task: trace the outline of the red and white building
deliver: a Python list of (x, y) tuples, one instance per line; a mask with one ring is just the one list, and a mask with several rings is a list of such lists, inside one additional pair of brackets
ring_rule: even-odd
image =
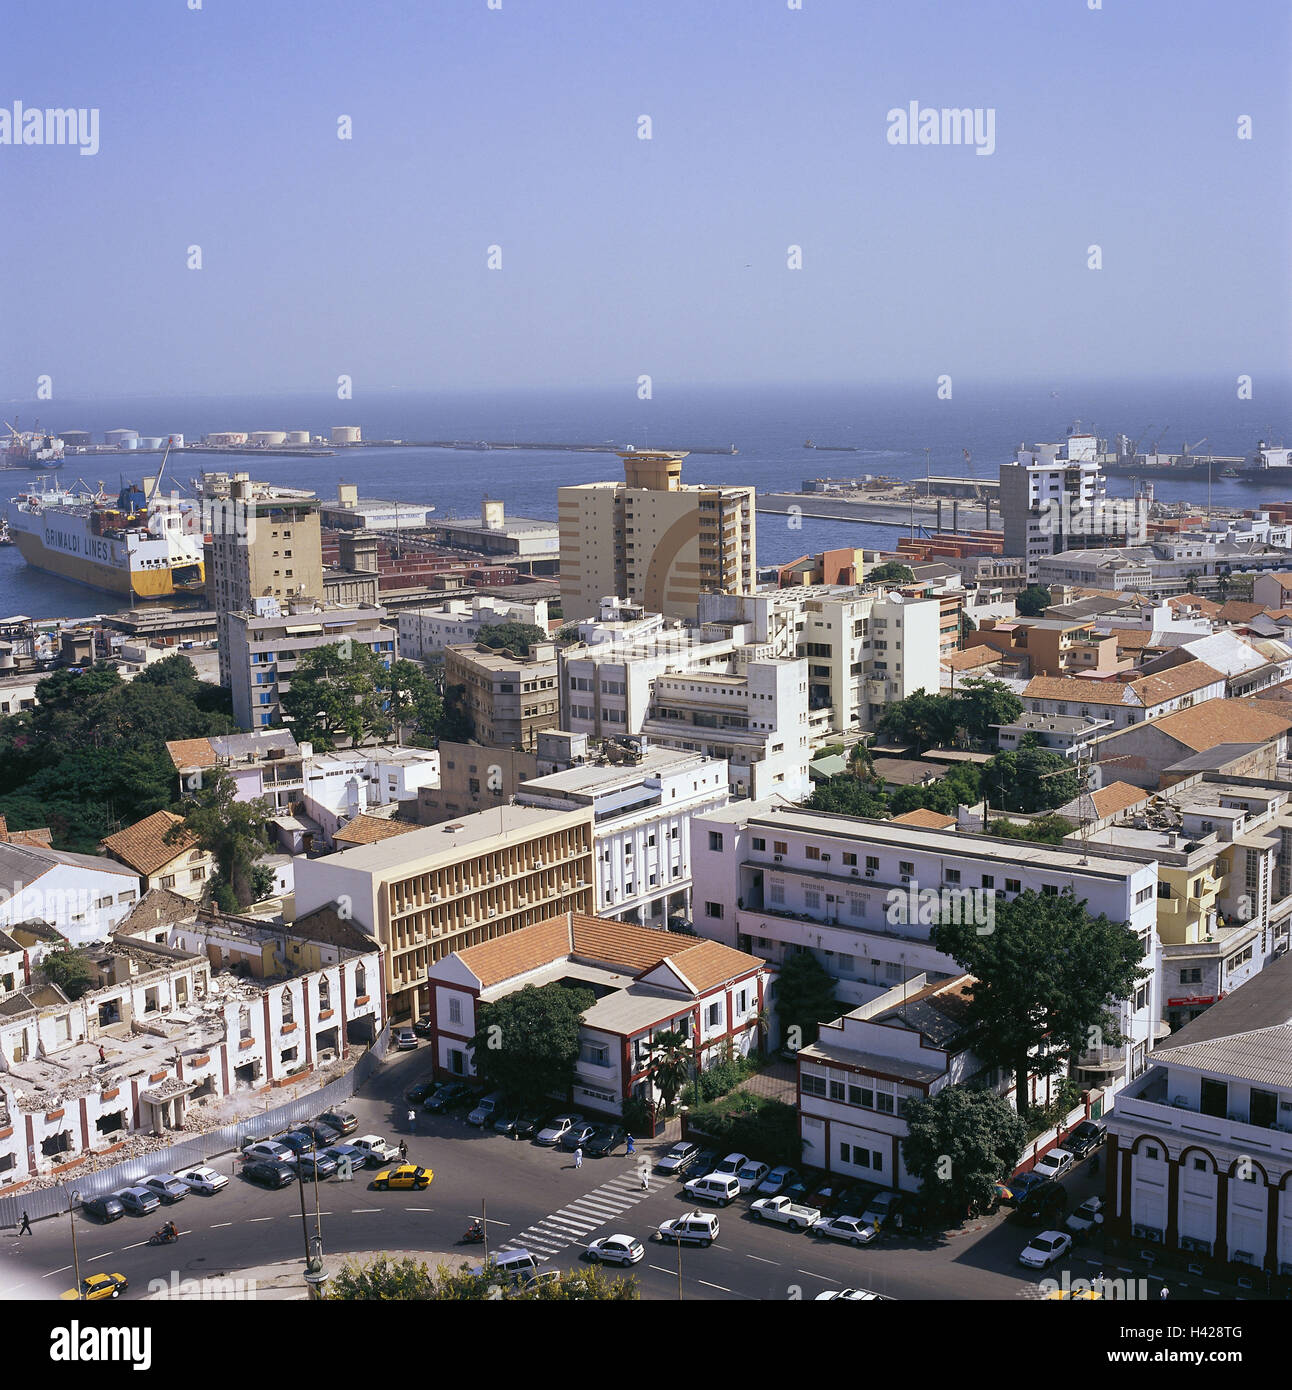
[(428, 990), (436, 1075), (472, 1079), (471, 1041), (477, 1029), (477, 1004), (494, 1002), (526, 986), (559, 983), (592, 989), (598, 999), (584, 1014), (571, 1103), (581, 1109), (618, 1116), (625, 1099), (659, 1100), (647, 1072), (654, 1038), (671, 1030), (688, 1037), (702, 1068), (755, 1049), (769, 968), (764, 960), (720, 943), (568, 912), (446, 956), (428, 968)]

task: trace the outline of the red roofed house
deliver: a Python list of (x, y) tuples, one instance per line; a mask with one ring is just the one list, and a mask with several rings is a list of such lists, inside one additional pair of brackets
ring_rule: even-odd
[(572, 1104), (583, 1110), (618, 1117), (624, 1101), (632, 1097), (658, 1102), (659, 1094), (647, 1074), (654, 1036), (676, 1030), (690, 1039), (703, 1068), (756, 1049), (769, 966), (764, 960), (714, 941), (569, 912), (445, 956), (428, 968), (426, 989), (436, 1076), (474, 1078), (470, 1042), (477, 1028), (476, 1003), (493, 1002), (524, 987), (558, 983), (590, 989), (598, 999), (584, 1015)]

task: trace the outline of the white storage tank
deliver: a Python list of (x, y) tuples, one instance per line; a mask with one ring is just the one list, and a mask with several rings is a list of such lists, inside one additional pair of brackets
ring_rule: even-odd
[(137, 442), (137, 448), (144, 450), (159, 450), (163, 447), (164, 441), (162, 437), (148, 436), (140, 436)]
[(296, 445), (307, 445), (310, 441), (310, 436), (308, 430), (294, 430), (286, 432), (286, 443)]
[(270, 430), (252, 432), (249, 437), (249, 442), (253, 444), (275, 446), (283, 444), (286, 437), (283, 431)]
[(140, 442), (139, 436), (135, 435), (129, 435), (118, 440), (118, 448), (125, 450), (135, 450), (139, 448)]
[(138, 439), (138, 431), (130, 429), (116, 429), (105, 432), (105, 442), (109, 445), (121, 446), (125, 439)]
[(361, 432), (360, 427), (354, 426), (331, 427), (331, 444), (338, 445), (356, 444), (361, 442)]
[(171, 449), (176, 450), (183, 449), (185, 446), (183, 434), (171, 434), (168, 438)]
[(245, 444), (248, 440), (245, 432), (235, 431), (209, 432), (205, 437), (205, 441), (208, 445), (219, 446), (233, 446)]

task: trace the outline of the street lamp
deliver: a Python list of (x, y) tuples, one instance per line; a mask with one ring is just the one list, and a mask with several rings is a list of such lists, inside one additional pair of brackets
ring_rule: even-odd
[(75, 1226), (75, 1209), (80, 1200), (79, 1190), (72, 1190), (69, 1194), (69, 1218), (71, 1226), (71, 1232), (74, 1266), (75, 1285), (78, 1299), (82, 1293), (79, 1271), (79, 1258)]

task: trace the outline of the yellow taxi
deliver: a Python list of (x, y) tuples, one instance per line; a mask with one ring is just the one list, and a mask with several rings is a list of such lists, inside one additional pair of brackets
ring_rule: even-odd
[(377, 1172), (372, 1181), (372, 1187), (377, 1190), (403, 1189), (408, 1190), (421, 1190), (427, 1188), (433, 1180), (434, 1175), (431, 1169), (411, 1164), (403, 1164)]
[(1044, 1295), (1044, 1299), (1052, 1301), (1093, 1301), (1102, 1300), (1104, 1296), (1100, 1290), (1091, 1288), (1087, 1289), (1058, 1289), (1049, 1291)]
[(125, 1276), (119, 1273), (97, 1273), (85, 1277), (81, 1282), (80, 1289), (69, 1289), (61, 1295), (62, 1300), (79, 1301), (95, 1301), (116, 1298), (128, 1288), (128, 1282)]

